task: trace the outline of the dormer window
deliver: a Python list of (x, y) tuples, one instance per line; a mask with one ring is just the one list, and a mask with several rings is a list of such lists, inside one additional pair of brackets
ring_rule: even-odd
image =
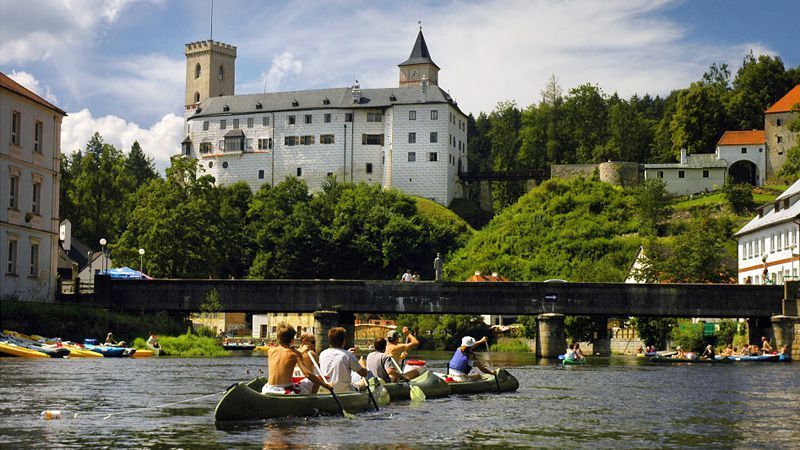
[(296, 99), (292, 101), (292, 106), (294, 107), (298, 107), (299, 105), (299, 103)]
[(194, 95), (194, 103), (199, 103), (200, 101), (200, 96), (199, 92), (195, 92)]
[(325, 105), (329, 105), (330, 103), (330, 101), (327, 97), (323, 99), (323, 104)]
[(257, 102), (255, 107), (259, 110), (262, 109), (263, 106), (261, 102), (259, 102), (261, 101)]
[(223, 111), (226, 112), (230, 111), (230, 109), (229, 105), (226, 104), (225, 106), (224, 104)]
[(393, 94), (391, 94), (389, 98), (390, 101), (392, 102), (396, 102), (397, 100), (396, 96)]

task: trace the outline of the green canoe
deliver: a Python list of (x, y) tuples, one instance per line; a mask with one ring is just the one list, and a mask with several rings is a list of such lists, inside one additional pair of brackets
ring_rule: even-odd
[(733, 363), (733, 360), (728, 358), (720, 359), (691, 359), (668, 357), (658, 356), (658, 355), (651, 358), (650, 361), (656, 363), (661, 363), (674, 364), (678, 363), (703, 364), (720, 364)]
[[(447, 397), (450, 393), (450, 388), (447, 382), (430, 371), (426, 371), (425, 373), (410, 381), (410, 384), (421, 388), (427, 398)], [(410, 398), (410, 390), (409, 383), (403, 382), (398, 383), (387, 383), (383, 384), (389, 393), (392, 401), (402, 400)]]
[(562, 364), (565, 365), (582, 365), (586, 364), (586, 360), (585, 358), (581, 359), (577, 359), (577, 360), (569, 358), (566, 358), (562, 360)]
[[(482, 374), (482, 379), (474, 381), (454, 382), (448, 383), (451, 394), (466, 394), (488, 392), (498, 392), (498, 385), (493, 375)], [(497, 377), (500, 388), (500, 392), (505, 392), (516, 391), (519, 386), (518, 380), (512, 375), (504, 369), (499, 369)]]
[[(310, 416), (327, 414), (331, 415), (340, 414), (340, 409), (331, 394), (305, 395), (262, 394), (261, 389), (266, 382), (266, 378), (260, 378), (249, 382), (240, 382), (230, 388), (224, 395), (215, 409), (215, 420), (220, 422), (227, 421), (246, 421), (295, 416)], [(373, 408), (369, 395), (365, 392), (355, 392), (337, 393), (337, 397), (346, 411), (350, 413), (367, 410)]]

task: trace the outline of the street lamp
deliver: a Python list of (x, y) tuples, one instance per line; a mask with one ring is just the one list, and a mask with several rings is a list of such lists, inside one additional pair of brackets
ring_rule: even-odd
[(140, 256), (140, 274), (144, 273), (143, 272), (143, 255), (145, 254), (145, 250), (142, 248), (141, 247), (138, 251), (138, 252)]
[(101, 238), (99, 242), (101, 246), (103, 259), (101, 261), (101, 268), (103, 273), (105, 273), (106, 269), (106, 260), (105, 245), (107, 244), (107, 240), (105, 238)]

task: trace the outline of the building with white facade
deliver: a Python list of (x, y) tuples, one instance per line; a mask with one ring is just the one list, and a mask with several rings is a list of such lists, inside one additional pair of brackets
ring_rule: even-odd
[(678, 195), (688, 195), (703, 192), (709, 192), (721, 188), (724, 183), (728, 165), (726, 161), (718, 158), (716, 154), (695, 154), (687, 155), (686, 150), (682, 148), (679, 163), (644, 164), (644, 180), (657, 178), (666, 181), (666, 191)]
[(186, 45), (186, 137), (182, 144), (182, 154), (198, 159), (206, 171), (221, 185), (245, 180), (254, 191), (264, 184), (276, 185), (288, 176), (303, 179), (312, 191), (320, 188), (327, 176), (335, 176), (339, 181), (379, 183), (385, 188), (395, 188), (409, 194), (428, 198), (447, 207), (453, 199), (466, 194), (457, 174), (467, 169), (467, 118), (450, 95), (438, 86), (438, 67), (431, 58), (421, 29), (409, 58), (399, 65), (399, 83), (397, 87), (374, 89), (361, 89), (358, 83), (350, 87), (258, 94), (234, 95), (234, 66), (236, 47), (214, 41), (195, 42)]
[(750, 131), (726, 131), (718, 142), (715, 155), (717, 159), (726, 161), (728, 169), (728, 175), (734, 183), (748, 183), (754, 186), (764, 186), (767, 171), (766, 140), (764, 130), (752, 130)]
[(758, 215), (735, 234), (738, 240), (738, 283), (743, 284), (783, 284), (786, 279), (796, 279), (800, 270), (799, 230), (800, 222), (800, 180), (795, 182), (772, 203), (758, 208)]
[(65, 112), (0, 72), (0, 263), (0, 297), (17, 299), (23, 301), (53, 301), (55, 292), (58, 260), (59, 225), (60, 141), (60, 128)]

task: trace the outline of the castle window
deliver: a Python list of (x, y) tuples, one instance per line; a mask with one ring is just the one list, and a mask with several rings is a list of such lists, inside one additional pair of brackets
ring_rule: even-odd
[(781, 143), (783, 141), (782, 136), (777, 136), (776, 139), (777, 143)]
[(260, 109), (259, 110), (263, 108), (263, 106), (261, 102), (259, 100), (256, 104), (256, 109)]
[(300, 144), (303, 145), (310, 145), (314, 144), (314, 137), (315, 136), (311, 135), (300, 136)]
[(239, 129), (239, 119), (233, 119), (233, 129)]
[(224, 69), (222, 65), (220, 65), (218, 71), (218, 76), (219, 80), (223, 80), (224, 78)]
[(42, 183), (38, 182), (34, 182), (32, 185), (32, 195), (31, 212), (34, 214), (40, 214), (41, 195), (42, 187)]
[(189, 156), (191, 153), (191, 142), (190, 141), (182, 143), (183, 150), (183, 154), (187, 156)]
[(382, 117), (383, 117), (382, 113), (367, 113), (367, 122), (382, 122)]
[(331, 121), (331, 115), (330, 113), (326, 113), (325, 115), (324, 113), (324, 123), (330, 123)]
[(287, 117), (287, 125), (292, 125), (296, 124), (296, 116), (294, 115), (290, 115), (288, 116)]
[(201, 66), (198, 62), (195, 67), (195, 79), (199, 79), (201, 75)]
[(416, 152), (408, 152), (408, 162), (415, 162), (416, 160)]
[(662, 171), (657, 171), (657, 177), (663, 179), (664, 177), (664, 172)]
[(703, 170), (703, 178), (709, 178), (709, 170)]
[(262, 169), (258, 170), (258, 179), (264, 179), (264, 171), (265, 170)]
[(229, 162), (225, 161), (222, 163), (222, 167), (226, 169), (228, 168), (228, 163)]
[(258, 149), (261, 150), (267, 150), (272, 148), (272, 139), (270, 138), (260, 138), (262, 139), (258, 139)]
[(226, 137), (224, 145), (225, 145), (224, 151), (244, 151), (244, 136), (234, 136), (232, 137)]
[(43, 123), (40, 121), (36, 121), (34, 131), (34, 145), (33, 152), (41, 154), (42, 152), (42, 141)]
[(429, 152), (429, 160), (430, 162), (434, 162), (438, 161), (438, 153), (436, 152)]
[(414, 110), (410, 111), (409, 112), (409, 120), (412, 121), (412, 120), (416, 120), (416, 111), (412, 111)]
[(365, 169), (367, 174), (372, 174), (373, 172), (373, 167), (372, 163), (366, 163), (366, 169)]
[(13, 239), (8, 239), (8, 248), (7, 259), (6, 274), (16, 274), (17, 270), (17, 240)]
[(209, 129), (209, 121), (203, 121), (203, 125), (202, 127), (203, 131), (208, 131)]
[(14, 209), (18, 209), (19, 185), (19, 175), (14, 174), (9, 177), (10, 182), (9, 195), (9, 208)]
[(431, 132), (430, 135), (430, 143), (438, 143), (438, 132)]
[(297, 177), (301, 177), (302, 175), (302, 168), (298, 167), (296, 170), (296, 175)]
[(780, 119), (776, 119), (776, 126), (782, 126), (782, 120)]
[(438, 120), (438, 110), (431, 110), (431, 120)]
[(224, 151), (225, 147), (225, 143), (224, 139), (222, 140), (218, 140), (218, 147), (219, 151)]
[(415, 132), (411, 132), (409, 133), (408, 134), (408, 143), (411, 144), (416, 143), (416, 134)]
[(681, 170), (679, 171), (678, 172), (678, 178), (682, 179), (685, 178), (685, 171)]
[(199, 92), (195, 92), (194, 95), (194, 103), (199, 103), (200, 101), (200, 96)]
[(210, 161), (208, 164), (209, 169), (210, 168), (213, 168), (213, 161)]
[(39, 242), (32, 242), (30, 246), (29, 274), (30, 277), (37, 277), (39, 269)]
[(227, 125), (226, 120), (220, 120), (219, 125), (220, 125), (220, 129), (222, 130), (226, 129)]
[(212, 146), (210, 142), (201, 142), (200, 145), (200, 153), (203, 154), (210, 153), (212, 150)]
[(251, 138), (247, 138), (245, 141), (245, 146), (246, 150), (252, 150), (253, 148), (253, 139)]
[(747, 153), (747, 149), (748, 148), (745, 147), (741, 148), (741, 152), (742, 154), (746, 154)]
[(330, 104), (330, 100), (328, 98), (324, 98), (323, 100), (323, 104), (325, 105), (329, 105)]
[(323, 134), (325, 135), (320, 135), (320, 143), (323, 144), (334, 144), (335, 142), (335, 138), (333, 134)]
[(298, 145), (299, 140), (298, 136), (285, 136), (284, 139), (284, 145), (287, 146), (294, 146)]
[(345, 113), (345, 122), (353, 122), (353, 113)]
[(252, 128), (254, 125), (254, 119), (252, 118), (248, 118), (247, 121), (247, 126), (248, 128)]
[(362, 145), (383, 145), (384, 141), (384, 134), (362, 134)]
[(312, 115), (310, 114), (308, 114), (304, 116), (304, 123), (307, 124), (312, 124)]
[(11, 144), (19, 146), (21, 141), (21, 113), (17, 111), (13, 111), (12, 113)]

